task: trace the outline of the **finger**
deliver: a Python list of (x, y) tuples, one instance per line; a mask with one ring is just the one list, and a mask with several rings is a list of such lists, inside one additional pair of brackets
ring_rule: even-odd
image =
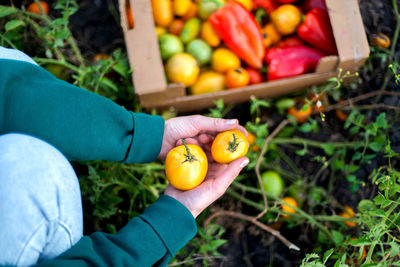
[[(199, 142), (194, 138), (186, 138), (184, 139), (186, 144), (192, 144), (200, 146)], [(176, 146), (180, 146), (183, 145), (182, 139), (180, 139), (176, 142)]]
[(221, 196), (224, 193), (234, 180), (239, 174), (242, 169), (249, 163), (249, 159), (246, 157), (242, 157), (230, 163), (226, 169), (214, 180), (213, 187), (213, 192), (215, 192), (217, 198)]
[(193, 116), (189, 116), (187, 117), (188, 123), (198, 130), (199, 133), (206, 132), (222, 132), (227, 130), (234, 129), (238, 126), (238, 120), (236, 119), (229, 119), (213, 118), (199, 115), (195, 115)]
[(246, 137), (248, 137), (248, 133), (246, 129), (242, 126), (240, 125), (239, 125), (235, 128), (242, 132), (245, 136)]
[(213, 141), (213, 137), (207, 134), (203, 134), (205, 133), (201, 134), (198, 137), (199, 142), (200, 142), (204, 144), (209, 143)]

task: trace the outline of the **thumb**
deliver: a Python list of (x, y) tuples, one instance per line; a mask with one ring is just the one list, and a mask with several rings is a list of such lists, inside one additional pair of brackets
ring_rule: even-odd
[(249, 159), (246, 157), (242, 157), (230, 163), (228, 166), (220, 176), (214, 180), (214, 189), (218, 196), (219, 197), (223, 194), (239, 174), (244, 167), (249, 163)]
[(193, 125), (199, 132), (209, 131), (214, 132), (220, 132), (230, 130), (236, 128), (238, 125), (238, 120), (236, 119), (229, 119), (213, 118), (199, 115), (195, 115), (193, 116), (188, 116), (187, 118), (189, 123)]

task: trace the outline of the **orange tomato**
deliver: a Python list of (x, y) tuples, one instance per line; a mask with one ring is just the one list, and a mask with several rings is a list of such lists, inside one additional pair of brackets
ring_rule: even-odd
[(379, 34), (373, 34), (371, 37), (371, 43), (372, 45), (380, 47), (386, 49), (390, 47), (391, 43), (391, 42), (390, 38), (386, 35), (382, 33), (377, 33)]
[(207, 42), (210, 46), (215, 47), (219, 46), (221, 40), (220, 39), (220, 38), (213, 28), (210, 22), (207, 21), (203, 23), (201, 27), (201, 38)]
[[(354, 218), (355, 216), (354, 210), (350, 207), (350, 206), (346, 205), (343, 207), (345, 208), (344, 212), (342, 212), (339, 214), (338, 215), (345, 218)], [(344, 224), (348, 226), (349, 227), (354, 227), (356, 224), (356, 222), (344, 221)]]
[(107, 54), (101, 53), (100, 54), (96, 54), (94, 58), (93, 59), (94, 62), (96, 62), (100, 60), (105, 60), (110, 58), (111, 57)]
[(268, 23), (267, 25), (262, 28), (263, 40), (264, 47), (269, 47), (278, 43), (281, 39), (281, 34), (280, 34), (272, 23)]
[[(297, 200), (292, 197), (286, 197), (282, 199), (282, 201), (292, 206), (297, 208), (298, 207), (298, 203)], [(282, 211), (286, 212), (287, 213), (296, 213), (296, 210), (294, 208), (290, 207), (287, 205), (282, 205)], [(285, 214), (284, 213), (283, 217), (289, 217), (289, 215)]]
[(188, 11), (187, 12), (182, 18), (184, 21), (188, 20), (197, 16), (198, 8), (197, 4), (196, 4), (192, 2), (190, 6)]
[(163, 27), (168, 27), (172, 21), (174, 16), (173, 15), (173, 8), (171, 0), (151, 0), (154, 22), (155, 20), (156, 25)]
[(305, 109), (304, 110), (304, 105), (306, 105), (305, 101), (304, 100), (296, 99), (295, 102), (296, 102), (294, 106), (290, 107), (288, 110), (288, 114), (292, 116), (296, 119), (299, 124), (303, 123), (307, 121), (311, 115), (312, 111), (311, 105), (307, 104), (309, 106)]
[[(336, 117), (340, 120), (344, 122), (347, 120), (348, 116), (348, 114), (346, 114), (343, 110), (339, 109), (336, 109), (335, 112)], [(340, 100), (339, 103), (342, 103), (343, 101), (344, 100)]]
[(208, 167), (208, 163), (206, 155), (202, 149), (202, 148), (196, 145), (190, 144), (186, 145), (185, 143), (183, 145), (176, 147), (169, 151), (166, 158), (165, 165), (165, 169), (167, 178), (170, 184), (176, 188), (180, 190), (189, 190), (194, 188), (202, 183), (206, 175)]
[(176, 19), (174, 20), (173, 20), (168, 29), (168, 32), (175, 35), (179, 35), (180, 34), (182, 30), (184, 25), (184, 21), (181, 19)]
[(227, 131), (221, 133), (216, 136), (212, 144), (211, 151), (213, 159), (217, 162), (222, 164), (226, 164), (246, 155), (248, 151), (249, 145), (248, 141), (244, 134), (240, 131), (236, 129)]
[(256, 152), (260, 150), (260, 147), (256, 144), (255, 143), (256, 137), (253, 133), (249, 132), (248, 131), (248, 135), (247, 139), (249, 143), (249, 147), (250, 146), (252, 151)]
[(312, 93), (308, 95), (308, 99), (311, 101), (313, 101), (312, 108), (313, 111), (317, 111), (322, 112), (326, 109), (324, 108), (329, 105), (329, 102), (327, 97), (324, 93), (318, 94), (316, 94)]
[(28, 6), (27, 11), (40, 15), (42, 14), (40, 7), (41, 6), (45, 14), (49, 14), (49, 9), (50, 11), (49, 5), (44, 1), (39, 1), (40, 5), (39, 7), (39, 5), (35, 2), (33, 2)]
[(250, 79), (249, 75), (245, 69), (241, 68), (236, 68), (238, 69), (230, 70), (226, 73), (226, 84), (228, 88), (234, 88), (243, 87), (249, 84), (250, 80)]
[(249, 67), (245, 68), (249, 76), (249, 84), (256, 84), (264, 82), (264, 80), (263, 75), (257, 70)]

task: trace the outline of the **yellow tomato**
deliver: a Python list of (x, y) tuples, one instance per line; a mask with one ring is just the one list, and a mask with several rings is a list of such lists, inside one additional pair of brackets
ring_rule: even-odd
[(212, 144), (211, 151), (213, 159), (217, 162), (222, 164), (226, 164), (246, 155), (248, 150), (249, 144), (247, 139), (241, 131), (236, 129), (227, 131), (221, 133), (216, 136)]
[(186, 14), (181, 18), (186, 21), (187, 20), (188, 20), (197, 16), (198, 8), (197, 4), (196, 4), (192, 2), (189, 9)]
[(173, 10), (171, 0), (151, 0), (152, 7), (153, 11), (153, 15), (156, 25), (167, 28), (172, 21), (173, 19)]
[(289, 35), (295, 33), (296, 30), (298, 26), (301, 22), (302, 16), (300, 9), (293, 5), (289, 4), (286, 4), (279, 7), (272, 12), (270, 17), (272, 22), (278, 31), (283, 35)]
[(242, 68), (237, 68), (239, 69), (229, 70), (226, 74), (226, 84), (228, 88), (236, 88), (243, 87), (249, 84), (250, 78), (246, 70)]
[(198, 77), (200, 70), (197, 62), (195, 58), (189, 54), (185, 53), (179, 53), (172, 56), (168, 61), (165, 67), (168, 79), (174, 83), (182, 83), (188, 87), (193, 85), (196, 81)]
[(280, 34), (272, 23), (270, 23), (268, 24), (262, 28), (263, 40), (264, 47), (269, 47), (276, 44), (281, 40), (281, 36)]
[(168, 31), (165, 30), (167, 29), (157, 26), (155, 28), (157, 38), (158, 37), (159, 37)]
[(209, 93), (216, 92), (224, 90), (225, 86), (225, 76), (222, 74), (216, 72), (210, 71), (208, 71), (201, 74), (196, 82), (191, 88), (190, 92), (194, 95)]
[(208, 163), (206, 155), (203, 150), (199, 146), (191, 144), (186, 144), (173, 148), (167, 155), (165, 163), (165, 169), (167, 178), (171, 185), (180, 190), (189, 190), (194, 188), (203, 182), (207, 172), (208, 167)]
[[(297, 208), (298, 206), (297, 200), (292, 197), (286, 197), (282, 199), (282, 201), (292, 206)], [(287, 213), (296, 213), (296, 210), (294, 208), (290, 207), (287, 205), (282, 205), (282, 211), (286, 212)], [(285, 214), (284, 213), (283, 217), (289, 217), (289, 215)]]
[(182, 16), (186, 14), (189, 10), (191, 6), (192, 1), (190, 0), (174, 0), (173, 3), (173, 10), (175, 15), (178, 16)]
[(240, 68), (241, 64), (239, 57), (231, 51), (225, 48), (218, 48), (213, 52), (212, 57), (212, 66), (214, 70), (218, 72), (223, 73), (227, 72), (229, 70)]
[[(349, 206), (347, 205), (344, 206), (345, 209), (346, 210), (338, 215), (345, 218), (354, 218), (355, 216), (354, 210)], [(343, 221), (345, 222), (343, 223), (349, 227), (354, 227), (356, 224), (356, 222), (347, 221)]]
[(201, 27), (201, 38), (207, 42), (211, 47), (215, 47), (219, 46), (220, 42), (220, 38), (216, 32), (215, 31), (210, 22), (207, 21), (203, 23)]
[(234, 0), (237, 2), (241, 3), (247, 10), (251, 11), (253, 8), (253, 4), (252, 0)]

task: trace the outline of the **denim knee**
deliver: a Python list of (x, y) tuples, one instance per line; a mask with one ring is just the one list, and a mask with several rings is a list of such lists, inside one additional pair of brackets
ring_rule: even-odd
[(0, 243), (0, 264), (6, 264), (22, 266), (33, 264), (39, 261), (56, 257), (77, 242), (82, 236), (83, 226), (81, 196), (78, 179), (72, 167), (68, 161), (57, 149), (45, 142), (30, 136), (19, 134), (7, 134), (0, 136), (0, 235), (2, 239)]

